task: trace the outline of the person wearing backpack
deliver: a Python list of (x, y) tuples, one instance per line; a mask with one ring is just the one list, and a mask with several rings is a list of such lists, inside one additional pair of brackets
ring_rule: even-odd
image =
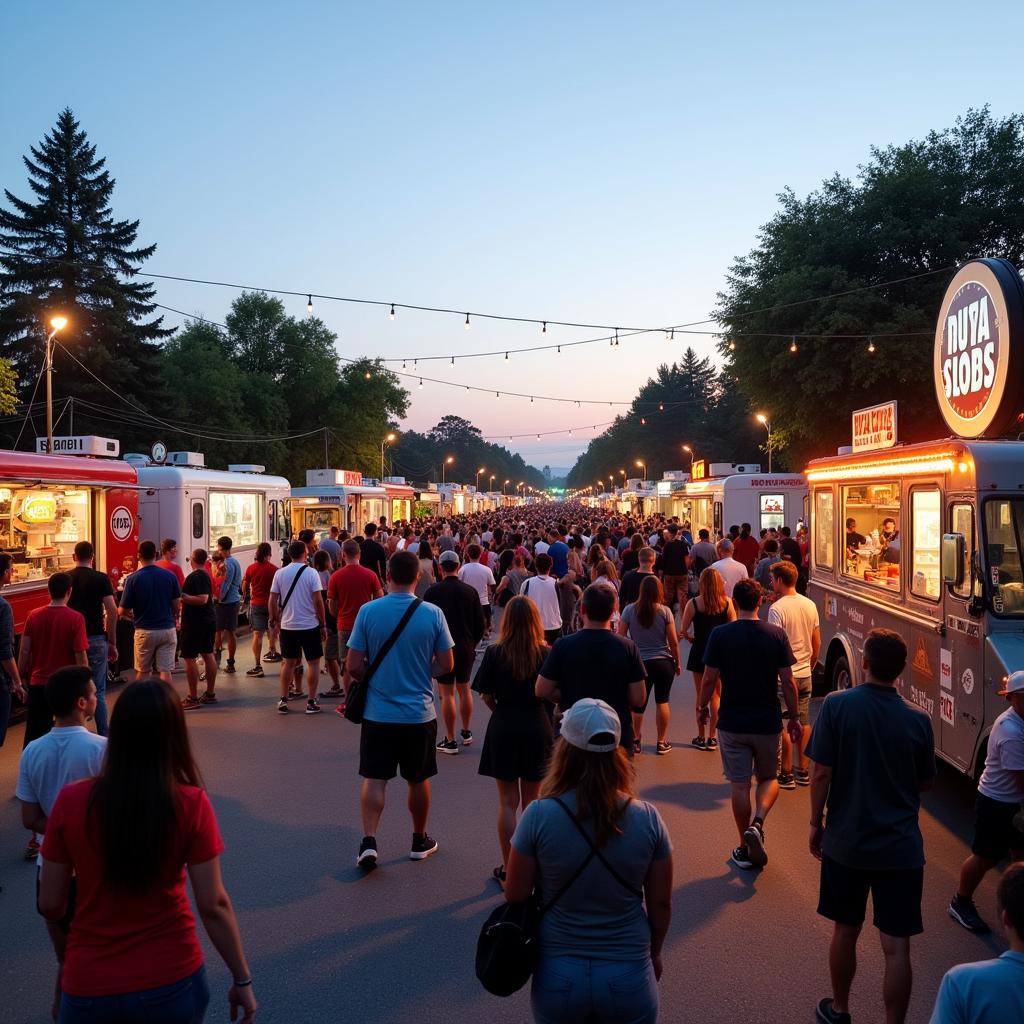
[(587, 698), (576, 701), (564, 714), (558, 741), (538, 798), (527, 807), (513, 836), (504, 895), (509, 904), (523, 903), (538, 886), (546, 902), (539, 926), (539, 958), (532, 977), (532, 1008), (537, 1024), (573, 1024), (584, 1019), (599, 1024), (655, 1024), (658, 1014), (657, 982), (662, 972), (662, 948), (671, 917), (672, 849), (667, 830), (655, 806), (634, 797), (632, 769), (621, 744), (618, 712), (602, 700)]

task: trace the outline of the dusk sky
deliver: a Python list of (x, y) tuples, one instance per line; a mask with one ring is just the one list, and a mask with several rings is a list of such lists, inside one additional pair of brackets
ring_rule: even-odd
[[(947, 126), (969, 107), (989, 103), (1000, 117), (1020, 106), (1019, 72), (1002, 48), (1024, 30), (1024, 6), (992, 2), (974, 27), (963, 3), (862, 3), (855, 6), (814, 3), (438, 3), (186, 2), (158, 5), (101, 1), (2, 5), (0, 183), (22, 198), (29, 194), (21, 158), (52, 127), (62, 107), (70, 105), (116, 177), (115, 216), (141, 219), (140, 244), (159, 244), (146, 269), (167, 274), (554, 320), (655, 327), (707, 319), (732, 258), (749, 250), (787, 185), (804, 194), (834, 172), (853, 175), (873, 144), (898, 143)], [(420, 367), (432, 377), (488, 388), (486, 395), (405, 378), (413, 399), (405, 426), (426, 430), (448, 411), (460, 414), (537, 465), (569, 466), (599, 424), (621, 409), (493, 397), (494, 389), (627, 403), (660, 362), (677, 358), (687, 342), (657, 334), (623, 340), (617, 355), (604, 344), (529, 355), (460, 359), (460, 353), (580, 340), (602, 332), (475, 321), (467, 333), (461, 316), (403, 312), (391, 323), (385, 309), (319, 301), (315, 310), (337, 332), (342, 356), (457, 356)], [(159, 302), (222, 321), (235, 291), (161, 281)], [(507, 434), (570, 428), (574, 434), (508, 443)], [(689, 340), (700, 354), (713, 353), (714, 339), (696, 334)], [(305, 315), (305, 296), (286, 300), (291, 313)]]

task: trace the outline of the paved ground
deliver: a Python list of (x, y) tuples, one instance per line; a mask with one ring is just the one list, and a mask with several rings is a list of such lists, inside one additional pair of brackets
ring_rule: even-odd
[[(359, 838), (357, 756), (358, 729), (329, 711), (318, 717), (276, 714), (277, 666), (262, 680), (245, 679), (251, 656), (240, 653), (238, 676), (221, 678), (221, 706), (189, 713), (189, 726), (225, 840), (224, 872), (241, 924), (264, 1021), (309, 1022), (347, 1020), (379, 1024), (411, 1019), (426, 1024), (464, 1020), (497, 1024), (530, 1020), (527, 992), (504, 1001), (487, 995), (474, 978), (473, 955), (480, 923), (500, 897), (489, 873), (499, 858), (493, 824), (495, 804), (492, 782), (477, 776), (479, 745), (441, 760), (430, 830), (440, 840), (440, 853), (423, 863), (407, 861), (410, 830), (401, 784), (392, 784), (380, 836), (381, 868), (363, 878), (353, 865)], [(738, 871), (726, 860), (735, 838), (717, 756), (683, 746), (692, 734), (692, 688), (688, 679), (677, 681), (670, 739), (678, 746), (669, 757), (642, 756), (638, 763), (640, 792), (660, 807), (675, 845), (674, 919), (667, 943), (661, 993), (664, 1021), (811, 1022), (815, 1001), (827, 992), (826, 945), (830, 926), (816, 916), (817, 869), (806, 849), (807, 790), (783, 793), (768, 823), (769, 867), (761, 874)], [(0, 752), (0, 952), (4, 1022), (44, 1024), (52, 979), (51, 954), (34, 903), (34, 867), (20, 860), (25, 838), (13, 792), (22, 732), (17, 726)], [(947, 919), (945, 910), (969, 836), (973, 787), (944, 767), (935, 790), (926, 796), (925, 935), (914, 944), (915, 986), (910, 1021), (926, 1023), (942, 972), (955, 963), (989, 957), (1004, 948), (1001, 940), (971, 937)], [(873, 932), (864, 937), (854, 996), (855, 1021), (880, 1020), (881, 955)], [(226, 1020), (227, 973), (205, 939), (213, 998), (209, 1021)], [(991, 918), (995, 885), (990, 879), (979, 893), (979, 904)], [(482, 738), (488, 711), (478, 704), (476, 736)], [(653, 708), (646, 728), (653, 739)]]

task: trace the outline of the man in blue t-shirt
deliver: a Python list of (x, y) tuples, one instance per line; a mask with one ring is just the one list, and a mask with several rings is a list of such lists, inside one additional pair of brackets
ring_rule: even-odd
[(564, 531), (562, 527), (551, 527), (548, 531), (548, 548), (547, 553), (552, 559), (552, 574), (556, 579), (560, 579), (568, 573), (568, 562), (569, 548), (564, 539)]
[[(409, 785), (409, 806), (414, 826), (410, 859), (423, 860), (438, 850), (438, 842), (426, 833), (431, 797), (429, 778), (436, 774), (436, 721), (432, 679), (454, 671), (453, 642), (442, 610), (434, 605), (420, 603), (370, 680), (360, 738), (361, 811), (364, 834), (356, 864), (369, 870), (377, 865), (376, 831), (384, 808), (386, 783), (399, 771)], [(395, 552), (388, 564), (388, 595), (363, 605), (358, 611), (348, 643), (347, 670), (356, 679), (362, 678), (416, 599), (415, 589), (419, 576), (419, 559), (409, 551)]]
[(154, 542), (146, 540), (141, 543), (138, 550), (139, 568), (126, 579), (119, 607), (119, 616), (132, 620), (134, 627), (134, 654), (136, 678), (140, 679), (155, 672), (166, 682), (171, 682), (177, 639), (176, 623), (181, 602), (179, 585), (176, 577), (170, 572), (156, 565), (157, 550)]
[[(222, 639), (226, 637), (228, 656), (225, 671), (229, 674), (235, 673), (236, 633), (243, 575), (240, 563), (231, 555), (232, 539), (227, 536), (221, 536), (216, 543), (223, 560), (223, 576), (215, 609), (216, 628)], [(219, 649), (215, 653), (219, 662), (220, 656)]]

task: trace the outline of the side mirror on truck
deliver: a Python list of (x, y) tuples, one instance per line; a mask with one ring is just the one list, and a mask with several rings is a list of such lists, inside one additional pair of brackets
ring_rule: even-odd
[(963, 534), (956, 533), (942, 535), (941, 548), (941, 571), (943, 583), (959, 588), (963, 586), (964, 580), (965, 540)]

